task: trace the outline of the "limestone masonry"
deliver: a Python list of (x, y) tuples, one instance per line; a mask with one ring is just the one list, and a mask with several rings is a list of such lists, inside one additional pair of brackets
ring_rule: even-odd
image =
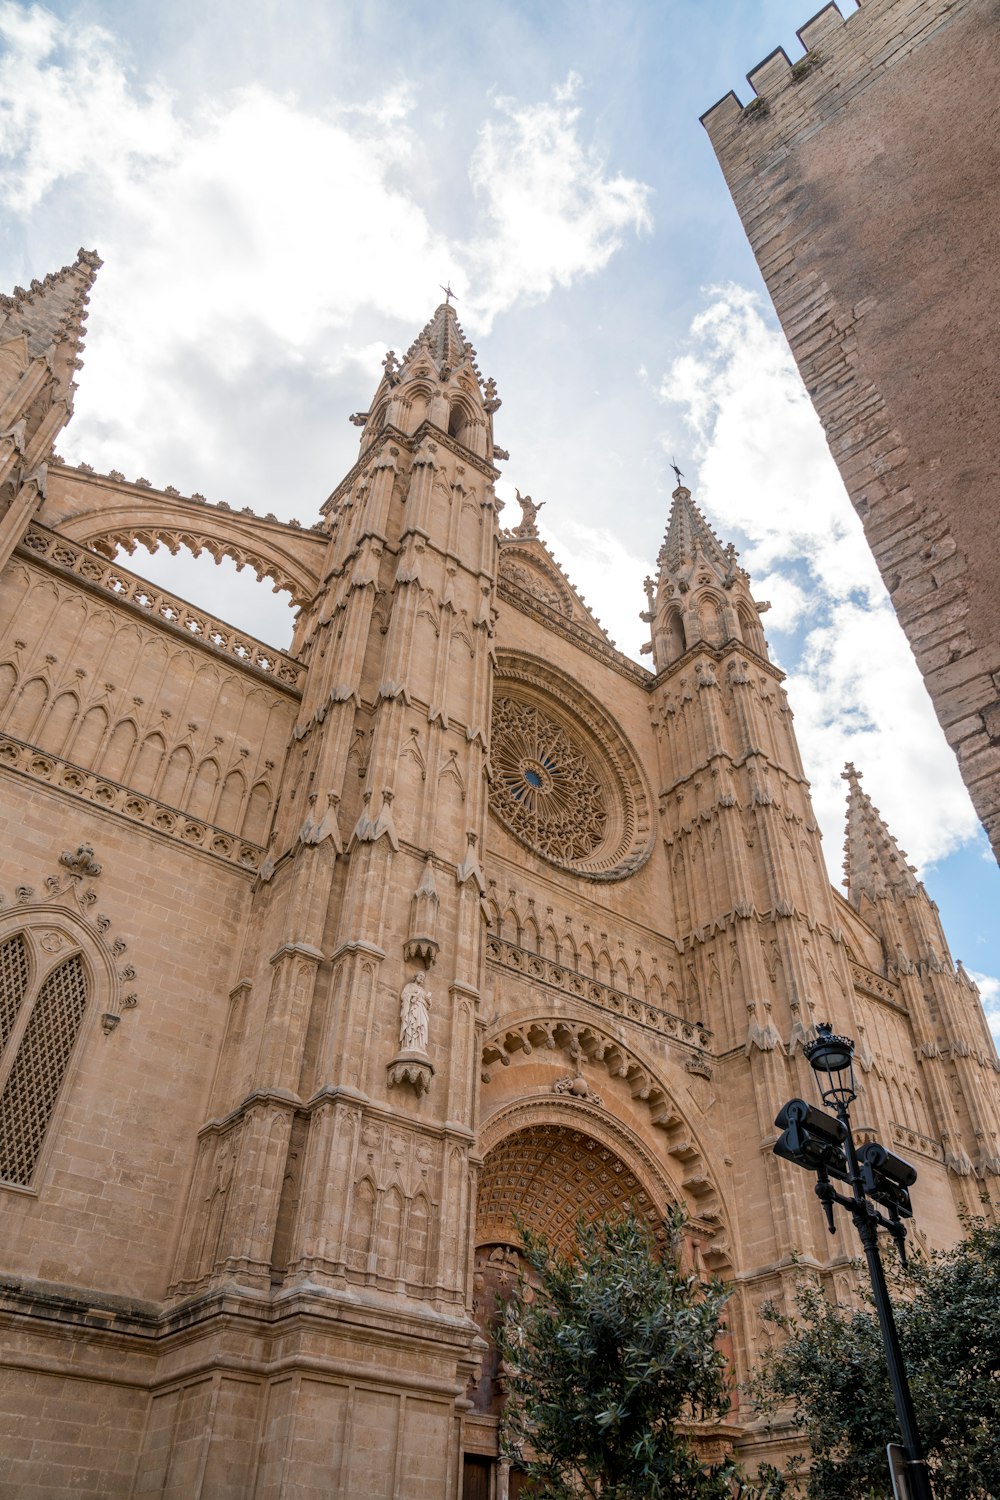
[(745, 107), (730, 93), (703, 120), (826, 435), (977, 811), (1000, 858), (1000, 503), (1000, 341), (997, 336), (1000, 271), (996, 250), (1000, 204), (1000, 7), (995, 0), (867, 0), (845, 20), (831, 3), (797, 33), (807, 51), (794, 65), (779, 48), (747, 76), (756, 94)]
[[(360, 425), (360, 456), (308, 529), (59, 463), (52, 444), (69, 416), (93, 253), (0, 304), (0, 778), (6, 818), (0, 908), (1, 1496), (244, 1500), (509, 1500), (521, 1482), (495, 1455), (501, 1383), (485, 1333), (519, 1263), (515, 1213), (565, 1246), (576, 1222), (634, 1202), (655, 1226), (671, 1203), (687, 1208), (690, 1263), (733, 1282), (728, 1353), (741, 1380), (763, 1338), (761, 1303), (788, 1303), (797, 1258), (850, 1297), (852, 1240), (828, 1235), (808, 1182), (771, 1156), (776, 1106), (813, 1086), (801, 1046), (820, 1019), (857, 1038), (863, 1088), (855, 1118), (918, 1165), (916, 1238), (931, 1247), (957, 1239), (960, 1210), (1000, 1204), (998, 1063), (974, 985), (952, 960), (935, 910), (851, 768), (847, 768), (847, 898), (829, 886), (789, 709), (744, 569), (679, 486), (648, 595), (651, 671), (618, 654), (538, 536), (529, 495), (513, 528), (500, 525), (493, 421), (500, 402), (448, 304), (440, 306), (402, 359), (393, 354)], [(115, 557), (141, 540), (234, 556), (292, 593), (301, 608), (291, 649), (280, 653), (132, 574)], [(728, 1423), (697, 1434), (706, 1454), (777, 1452), (735, 1399)]]

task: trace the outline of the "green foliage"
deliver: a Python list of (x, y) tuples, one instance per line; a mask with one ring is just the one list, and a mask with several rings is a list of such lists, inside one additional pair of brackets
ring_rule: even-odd
[[(953, 1250), (912, 1258), (909, 1267), (890, 1269), (896, 1319), (921, 1435), (931, 1466), (935, 1500), (986, 1500), (1000, 1491), (1000, 1227), (973, 1219), (966, 1239)], [(799, 1290), (797, 1317), (769, 1316), (789, 1336), (783, 1346), (765, 1355), (750, 1386), (756, 1409), (772, 1415), (777, 1407), (790, 1407), (792, 1422), (806, 1435), (813, 1461), (805, 1484), (809, 1500), (862, 1500), (891, 1493), (884, 1445), (897, 1436), (897, 1424), (877, 1321), (869, 1306), (853, 1311), (833, 1305), (816, 1285), (804, 1284)]]
[[(501, 1450), (527, 1469), (531, 1500), (579, 1500), (580, 1495), (601, 1496), (601, 1500), (730, 1499), (729, 1466), (705, 1471), (676, 1422), (720, 1418), (728, 1409), (725, 1363), (715, 1343), (727, 1291), (718, 1281), (708, 1285), (681, 1269), (675, 1253), (659, 1258), (645, 1223), (631, 1217), (578, 1228), (578, 1249), (572, 1260), (559, 1255), (540, 1237), (519, 1225), (536, 1287), (523, 1282), (511, 1301), (497, 1339), (507, 1379), (507, 1402), (501, 1426)], [(681, 1214), (670, 1222), (674, 1253), (683, 1221)]]

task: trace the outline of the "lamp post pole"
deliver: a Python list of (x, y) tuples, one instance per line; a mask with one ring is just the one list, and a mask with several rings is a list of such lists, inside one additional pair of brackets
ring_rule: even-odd
[[(837, 1114), (846, 1128), (845, 1148), (850, 1172), (853, 1202), (849, 1207), (863, 1247), (881, 1333), (893, 1396), (907, 1463), (906, 1476), (912, 1500), (933, 1500), (927, 1467), (878, 1243), (878, 1230), (883, 1218), (868, 1200), (852, 1131), (846, 1101), (835, 1104)], [(818, 1182), (815, 1188), (819, 1197), (825, 1197), (822, 1183)], [(898, 1242), (902, 1251), (902, 1236), (905, 1232), (900, 1224)], [(845, 1199), (838, 1194), (834, 1198), (844, 1204)]]
[[(874, 1141), (858, 1151), (851, 1128), (849, 1106), (857, 1096), (853, 1070), (854, 1043), (851, 1039), (834, 1035), (828, 1022), (818, 1025), (816, 1038), (802, 1050), (818, 1078), (822, 1100), (836, 1111), (833, 1117), (799, 1099), (787, 1102), (774, 1122), (784, 1131), (774, 1147), (775, 1154), (817, 1174), (815, 1190), (823, 1206), (830, 1232), (835, 1234), (834, 1205), (839, 1204), (851, 1214), (864, 1249), (904, 1451), (906, 1493), (897, 1500), (933, 1500), (927, 1464), (921, 1441), (878, 1244), (878, 1228), (885, 1228), (894, 1238), (904, 1262), (906, 1231), (901, 1220), (912, 1216), (908, 1189), (916, 1179), (915, 1169)], [(850, 1196), (835, 1189), (831, 1177), (850, 1187)], [(876, 1202), (889, 1211), (881, 1213)]]

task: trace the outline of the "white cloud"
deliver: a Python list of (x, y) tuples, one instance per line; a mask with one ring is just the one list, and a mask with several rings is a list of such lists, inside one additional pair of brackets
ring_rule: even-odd
[(137, 163), (167, 157), (178, 143), (179, 129), (168, 94), (155, 86), (140, 92), (132, 86), (108, 32), (94, 25), (66, 26), (39, 5), (26, 9), (11, 3), (0, 5), (0, 39), (7, 47), (0, 61), (0, 155), (6, 162), (2, 199), (20, 214), (32, 210), (59, 179), (85, 175), (94, 183), (120, 191), (131, 176)]
[[(166, 89), (136, 83), (116, 38), (99, 27), (62, 21), (42, 8), (0, 5), (0, 36), (8, 49), (0, 68), (0, 208), (38, 218), (57, 188), (78, 195), (82, 218), (106, 261), (93, 297), (93, 322), (75, 420), (62, 443), (67, 455), (164, 483), (178, 481), (165, 467), (179, 435), (200, 460), (199, 486), (210, 492), (228, 457), (217, 405), (221, 392), (246, 387), (246, 400), (263, 403), (254, 425), (271, 453), (279, 442), (259, 378), (331, 379), (372, 335), (354, 325), (363, 312), (421, 327), (445, 267), (478, 289), (462, 307), (471, 333), (521, 298), (536, 299), (604, 266), (626, 236), (648, 224), (647, 188), (608, 169), (584, 138), (582, 113), (571, 101), (581, 82), (574, 74), (542, 104), (497, 100), (478, 132), (470, 170), (468, 237), (456, 241), (434, 226), (420, 197), (422, 172), (406, 173), (419, 147), (411, 121), (416, 95), (406, 80), (368, 101), (334, 101), (320, 111), (256, 85), (208, 101), (187, 116)], [(267, 496), (268, 503), (281, 513), (282, 497)]]
[(969, 969), (968, 975), (978, 987), (986, 1016), (995, 1041), (1000, 1048), (1000, 979)]
[(498, 313), (525, 295), (534, 300), (604, 267), (629, 233), (650, 228), (649, 187), (621, 175), (608, 176), (599, 153), (580, 139), (581, 109), (570, 106), (581, 80), (572, 72), (564, 85), (555, 89), (552, 101), (525, 106), (505, 97), (495, 100), (499, 119), (484, 122), (470, 168), (472, 183), (486, 211), (487, 225), (466, 249), (476, 291), (474, 305), (483, 328), (487, 330)]
[(914, 661), (783, 337), (763, 316), (757, 296), (744, 288), (710, 288), (708, 306), (692, 322), (687, 350), (672, 363), (660, 389), (663, 399), (675, 406), (693, 442), (700, 472), (696, 497), (723, 535), (741, 531), (748, 541), (742, 560), (755, 576), (755, 596), (772, 600), (775, 609), (763, 618), (768, 631), (780, 636), (772, 652), (789, 675), (787, 688), (832, 877), (839, 882), (845, 799), (840, 773), (848, 758), (866, 773), (865, 786), (913, 862), (919, 866), (942, 857), (975, 834), (977, 822), (953, 756), (938, 725)]

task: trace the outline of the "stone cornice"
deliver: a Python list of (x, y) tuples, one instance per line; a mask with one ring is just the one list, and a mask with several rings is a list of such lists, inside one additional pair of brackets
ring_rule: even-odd
[(558, 612), (508, 580), (500, 578), (497, 587), (498, 596), (520, 612), (561, 636), (566, 641), (609, 667), (620, 675), (648, 689), (654, 685), (654, 679), (647, 669), (638, 664), (587, 628), (567, 619)]

